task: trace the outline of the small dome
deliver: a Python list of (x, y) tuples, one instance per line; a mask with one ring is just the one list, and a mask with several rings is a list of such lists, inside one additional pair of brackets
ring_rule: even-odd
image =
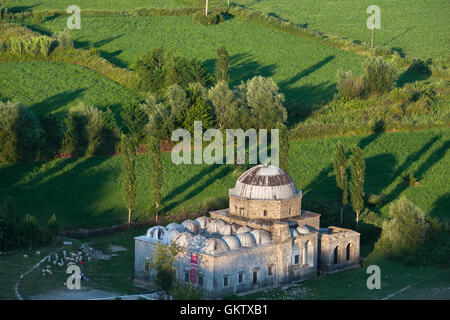
[(230, 249), (230, 250), (237, 249), (241, 247), (239, 239), (235, 236), (229, 235), (225, 236), (224, 235), (223, 239), (226, 243)]
[(163, 242), (168, 243), (169, 243), (175, 240), (180, 233), (177, 229), (172, 229), (167, 231), (163, 239)]
[(253, 236), (248, 232), (237, 233), (236, 235), (240, 241), (242, 247), (249, 247), (254, 246), (256, 242)]
[(207, 230), (210, 233), (215, 233), (219, 232), (219, 231), (221, 227), (226, 225), (226, 224), (223, 220), (217, 219), (212, 219), (208, 225)]
[(235, 234), (237, 229), (236, 225), (232, 224), (227, 224), (225, 225), (220, 227), (219, 232), (222, 236), (229, 236)]
[(212, 254), (217, 254), (229, 251), (229, 250), (228, 246), (224, 240), (216, 238), (211, 238), (206, 241), (206, 243), (204, 248), (204, 252)]
[(167, 231), (164, 227), (157, 225), (159, 226), (155, 226), (148, 229), (146, 233), (146, 237), (150, 238), (154, 240), (163, 240), (164, 236)]
[(193, 238), (191, 234), (187, 232), (182, 232), (184, 233), (181, 233), (176, 237), (175, 242), (176, 244), (185, 248), (187, 248), (191, 242)]
[(176, 229), (177, 230), (180, 232), (184, 232), (185, 231), (185, 227), (184, 226), (177, 223), (171, 223), (167, 225), (166, 228), (168, 230)]
[(189, 245), (189, 249), (196, 252), (201, 251), (204, 247), (207, 240), (204, 236), (198, 234), (192, 238), (192, 240)]
[(235, 188), (230, 190), (230, 195), (232, 195), (248, 199), (259, 200), (280, 200), (293, 198), (300, 194), (301, 196), (301, 191), (297, 190), (295, 185), (291, 178), (281, 169), (272, 165), (257, 165), (244, 172), (238, 179), (235, 185)]
[(252, 234), (256, 241), (256, 244), (262, 244), (270, 242), (271, 240), (270, 234), (267, 231), (259, 229), (257, 229), (250, 232)]
[(202, 216), (194, 220), (199, 226), (200, 229), (206, 229), (211, 220), (211, 218), (204, 216)]
[(300, 235), (300, 234), (297, 230), (296, 228), (290, 228), (290, 231), (291, 237), (295, 237)]
[(241, 233), (253, 231), (251, 230), (253, 229), (247, 226), (243, 226), (239, 228), (238, 228), (236, 232), (237, 233)]
[(199, 227), (197, 223), (192, 220), (188, 220), (190, 219), (183, 221), (182, 224), (186, 229), (186, 230), (191, 232), (194, 233), (199, 231)]
[(302, 225), (302, 226), (297, 227), (297, 231), (301, 234), (310, 234), (311, 232), (310, 228), (306, 225)]

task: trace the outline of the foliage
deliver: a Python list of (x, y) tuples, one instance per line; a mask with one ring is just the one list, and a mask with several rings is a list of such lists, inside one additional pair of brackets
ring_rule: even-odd
[(189, 130), (192, 134), (194, 130), (194, 121), (202, 121), (202, 128), (205, 129), (212, 127), (213, 123), (213, 114), (212, 109), (209, 103), (206, 98), (206, 91), (204, 87), (202, 87), (200, 83), (193, 83), (189, 85), (187, 90), (187, 94), (189, 101), (189, 108), (185, 110), (184, 114), (182, 116), (183, 120), (182, 125), (184, 129)]
[(70, 109), (68, 116), (65, 120), (67, 129), (66, 130), (63, 141), (62, 153), (70, 157), (75, 157), (97, 155), (111, 155), (115, 153), (115, 149), (119, 139), (119, 132), (113, 115), (110, 110), (102, 111), (97, 108), (85, 105), (81, 102), (79, 105)]
[(381, 57), (369, 57), (367, 61), (363, 64), (364, 72), (364, 85), (369, 93), (380, 93), (382, 94), (390, 91), (394, 88), (397, 77), (397, 72), (393, 64), (387, 62)]
[(341, 225), (343, 221), (343, 207), (347, 206), (348, 200), (348, 188), (347, 165), (347, 161), (345, 149), (342, 143), (338, 142), (336, 149), (335, 158), (333, 162), (333, 167), (336, 178), (336, 185), (340, 191), (341, 209)]
[(129, 213), (128, 218), (128, 224), (130, 227), (131, 217), (131, 211), (134, 209), (136, 201), (136, 168), (135, 170), (136, 162), (136, 148), (132, 138), (122, 134), (121, 141), (121, 149), (123, 157), (122, 168), (122, 183), (123, 193)]
[(158, 218), (158, 212), (160, 208), (162, 200), (163, 184), (163, 168), (161, 156), (161, 152), (158, 138), (150, 137), (149, 146), (150, 161), (151, 173), (150, 182), (151, 180), (151, 199), (155, 206), (156, 210), (156, 221)]
[(39, 158), (44, 160), (53, 159), (58, 153), (61, 147), (63, 136), (62, 127), (60, 122), (57, 117), (53, 114), (44, 114), (39, 116), (39, 122), (41, 130), (41, 144), (39, 148)]
[(29, 214), (26, 214), (23, 221), (23, 232), (24, 236), (29, 242), (29, 248), (31, 251), (33, 241), (38, 241), (40, 236), (40, 231), (35, 217)]
[(60, 227), (60, 223), (57, 221), (56, 216), (54, 213), (50, 218), (47, 223), (47, 230), (46, 228), (47, 236), (48, 238), (50, 243), (54, 243), (53, 242), (59, 231)]
[(205, 298), (203, 292), (202, 292), (195, 286), (196, 285), (191, 283), (187, 284), (180, 283), (176, 283), (171, 291), (171, 295), (173, 300), (204, 300)]
[(144, 54), (137, 60), (135, 68), (140, 78), (142, 87), (150, 91), (155, 93), (159, 92), (164, 88), (166, 75), (164, 67), (168, 58), (165, 53), (163, 47), (155, 48)]
[(270, 128), (275, 127), (278, 122), (284, 123), (287, 119), (287, 111), (283, 105), (284, 97), (276, 83), (270, 78), (265, 78), (261, 76), (256, 76), (237, 87), (238, 95), (247, 106), (249, 109), (251, 116), (251, 125), (257, 128)]
[(144, 110), (141, 106), (136, 103), (132, 103), (125, 106), (120, 114), (123, 122), (132, 138), (134, 140), (134, 144), (137, 146), (142, 143), (145, 137), (145, 129), (144, 131), (145, 126), (148, 122), (148, 117)]
[(39, 124), (32, 112), (26, 108), (20, 103), (13, 103), (9, 102), (5, 103), (0, 100), (0, 162), (9, 163), (15, 163), (25, 161), (34, 160), (36, 156), (36, 153), (40, 138), (39, 133)]
[(211, 88), (208, 92), (208, 98), (212, 105), (214, 109), (214, 113), (216, 118), (216, 122), (218, 129), (222, 130), (222, 129), (239, 127), (239, 125), (244, 123), (245, 119), (239, 116), (242, 102), (240, 100), (236, 95), (229, 87), (227, 81), (218, 81), (215, 86)]
[(356, 226), (358, 227), (359, 214), (364, 207), (364, 197), (365, 193), (364, 191), (365, 169), (365, 162), (363, 158), (361, 150), (357, 145), (352, 148), (352, 155), (350, 156), (349, 163), (351, 177), (350, 180), (350, 198), (352, 206), (356, 214)]
[(391, 205), (389, 212), (389, 219), (384, 221), (382, 227), (382, 233), (380, 238), (376, 245), (376, 248), (390, 257), (397, 258), (405, 258), (424, 244), (426, 240), (431, 238), (439, 232), (440, 228), (438, 219), (425, 216), (424, 212), (404, 197)]
[(148, 263), (150, 267), (156, 274), (154, 277), (154, 282), (161, 290), (167, 294), (169, 294), (173, 287), (176, 277), (176, 271), (175, 258), (179, 251), (179, 249), (173, 241), (170, 245), (166, 245), (160, 242), (159, 241), (151, 254), (151, 258), (148, 259)]
[(211, 11), (213, 12), (208, 12), (208, 15), (205, 15), (204, 12), (198, 12), (198, 13), (194, 15), (194, 22), (205, 26), (212, 25), (216, 25), (222, 23), (224, 20), (223, 13), (219, 11)]
[(230, 58), (227, 51), (224, 46), (222, 46), (217, 49), (217, 53), (218, 57), (216, 61), (215, 68), (215, 77), (216, 83), (223, 81), (227, 83), (230, 81), (229, 66), (230, 62)]
[(337, 85), (338, 94), (338, 98), (345, 100), (348, 100), (361, 97), (364, 91), (364, 82), (361, 77), (357, 77), (353, 75), (352, 71), (345, 72), (339, 71), (337, 75), (338, 80)]
[(66, 27), (63, 32), (58, 33), (57, 37), (58, 45), (63, 48), (69, 48), (73, 49), (74, 48), (74, 44), (69, 31)]

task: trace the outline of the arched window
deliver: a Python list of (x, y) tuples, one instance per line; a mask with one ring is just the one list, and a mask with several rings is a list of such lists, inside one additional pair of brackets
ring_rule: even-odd
[(339, 246), (335, 247), (333, 254), (333, 262), (334, 264), (338, 264), (340, 261), (340, 252), (341, 250)]
[(346, 261), (349, 261), (353, 260), (353, 245), (350, 243), (349, 243), (346, 248)]

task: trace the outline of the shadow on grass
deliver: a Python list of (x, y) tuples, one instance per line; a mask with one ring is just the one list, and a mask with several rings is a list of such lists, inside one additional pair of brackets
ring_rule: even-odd
[(30, 106), (31, 110), (37, 115), (49, 113), (58, 109), (66, 105), (80, 97), (88, 88), (81, 88), (71, 91), (67, 90), (47, 98), (38, 103), (36, 103)]

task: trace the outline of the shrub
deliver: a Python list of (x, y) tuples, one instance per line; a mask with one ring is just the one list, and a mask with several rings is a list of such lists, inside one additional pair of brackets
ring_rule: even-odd
[(376, 248), (387, 255), (394, 258), (404, 258), (422, 246), (424, 242), (434, 236), (439, 231), (439, 224), (436, 219), (425, 216), (422, 210), (418, 208), (404, 197), (392, 204), (389, 211), (390, 219), (383, 222), (380, 240), (376, 244)]
[(39, 141), (39, 125), (33, 113), (26, 108), (20, 103), (12, 103), (10, 102), (4, 103), (0, 101), (0, 162), (11, 163), (16, 163), (29, 160), (35, 160), (37, 148)]
[(364, 82), (361, 77), (357, 77), (353, 75), (352, 71), (345, 72), (341, 71), (337, 73), (337, 82), (338, 98), (345, 100), (349, 100), (353, 98), (359, 98), (364, 91)]
[(366, 202), (368, 207), (378, 207), (383, 204), (384, 200), (384, 197), (381, 195), (373, 194), (371, 194), (367, 196)]
[(384, 93), (388, 92), (394, 88), (395, 82), (397, 78), (397, 72), (394, 66), (390, 63), (386, 62), (383, 58), (379, 57), (371, 57), (363, 64), (364, 72), (364, 85), (366, 89), (369, 93)]
[(64, 30), (64, 31), (58, 33), (57, 38), (58, 43), (60, 47), (67, 48), (74, 48), (74, 44), (69, 31), (66, 27)]
[(60, 121), (52, 114), (47, 115), (41, 115), (39, 118), (39, 122), (41, 129), (41, 137), (42, 135), (41, 144), (39, 151), (40, 153), (39, 158), (45, 160), (54, 158), (57, 154), (61, 147), (62, 139), (63, 136), (62, 131), (62, 127)]
[(212, 25), (216, 25), (222, 23), (224, 20), (223, 13), (221, 12), (209, 12), (207, 16), (202, 12), (200, 12), (194, 15), (194, 22), (205, 26)]
[(174, 301), (175, 300), (204, 300), (205, 298), (203, 292), (198, 289), (197, 288), (194, 284), (190, 283), (185, 285), (186, 284), (180, 283), (176, 283), (171, 291), (171, 295)]
[(198, 83), (190, 84), (187, 91), (190, 102), (190, 106), (185, 112), (183, 118), (183, 127), (193, 133), (194, 127), (194, 121), (202, 121), (202, 129), (209, 129), (213, 124), (213, 116), (212, 107), (206, 99), (206, 90)]

